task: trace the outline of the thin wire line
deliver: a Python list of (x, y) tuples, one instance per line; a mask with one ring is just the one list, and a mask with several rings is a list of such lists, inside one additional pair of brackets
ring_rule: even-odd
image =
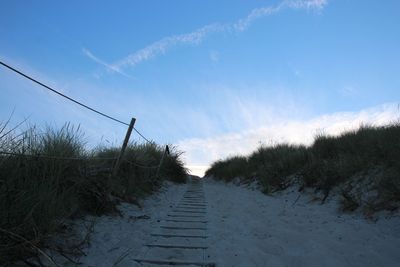
[(86, 160), (84, 159), (91, 160), (114, 160), (117, 158), (115, 157), (90, 157), (86, 158), (80, 157), (62, 157), (46, 155), (41, 154), (35, 155), (19, 153), (9, 152), (4, 151), (0, 151), (0, 154), (4, 155), (17, 156), (32, 157), (47, 158), (51, 159), (68, 160)]
[(136, 163), (126, 159), (123, 160), (131, 164), (132, 165), (136, 166), (141, 168), (154, 169), (159, 167), (159, 165), (153, 166), (147, 166), (139, 164)]
[[(129, 124), (117, 119), (110, 116), (106, 114), (92, 108), (68, 96), (50, 87), (20, 71), (1, 61), (0, 60), (0, 64), (9, 69), (26, 78), (57, 94), (75, 103), (100, 115), (117, 122), (127, 126), (129, 126)], [(146, 141), (149, 143), (152, 143), (149, 139), (144, 136), (141, 132), (134, 127), (134, 131)]]
[(142, 134), (135, 128), (133, 128), (135, 132), (139, 135), (146, 141), (151, 144), (154, 143), (150, 141)]
[(107, 118), (127, 126), (129, 126), (129, 124), (112, 117), (94, 109), (78, 101), (71, 98), (52, 88), (33, 78), (10, 66), (5, 63), (1, 61), (0, 60), (0, 64), (9, 69), (26, 78), (57, 94), (75, 103), (92, 111)]

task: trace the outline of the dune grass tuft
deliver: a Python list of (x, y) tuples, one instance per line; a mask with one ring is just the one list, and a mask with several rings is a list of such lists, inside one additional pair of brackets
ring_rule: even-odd
[(139, 197), (150, 193), (158, 188), (164, 178), (176, 182), (185, 182), (187, 172), (181, 159), (181, 154), (176, 148), (172, 149), (170, 156), (166, 157), (157, 177), (157, 168), (165, 149), (155, 143), (149, 144), (130, 143), (128, 147), (118, 175), (114, 177), (109, 176), (120, 148), (116, 147), (103, 147), (92, 150), (87, 150), (83, 133), (79, 128), (68, 124), (58, 130), (47, 128), (41, 131), (34, 126), (20, 133), (8, 130), (7, 124), (2, 123), (0, 127), (0, 151), (7, 153), (0, 156), (0, 265), (8, 266), (17, 261), (26, 259), (37, 254), (40, 248), (45, 245), (47, 239), (63, 227), (65, 219), (88, 214), (100, 215), (106, 213), (117, 212), (116, 204), (120, 201), (135, 201)]
[[(393, 209), (399, 206), (392, 204), (400, 202), (400, 123), (395, 123), (378, 127), (362, 125), (359, 129), (346, 132), (338, 136), (318, 135), (310, 147), (282, 144), (268, 147), (261, 146), (248, 157), (238, 156), (215, 162), (206, 172), (206, 176), (210, 176), (226, 181), (230, 181), (237, 177), (244, 179), (256, 178), (262, 186), (265, 193), (283, 189), (296, 179), (300, 178), (304, 186), (311, 187), (324, 193), (324, 201), (332, 189), (340, 187), (343, 199), (342, 204), (345, 209), (353, 210), (361, 206), (368, 206), (370, 210)], [(374, 198), (365, 199), (365, 195), (370, 194), (372, 190), (376, 193)], [(360, 185), (366, 186), (370, 189), (356, 188)]]

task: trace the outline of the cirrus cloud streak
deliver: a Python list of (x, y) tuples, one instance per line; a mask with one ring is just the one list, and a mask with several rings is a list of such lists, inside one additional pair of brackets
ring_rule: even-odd
[(256, 8), (250, 11), (248, 15), (231, 24), (226, 24), (216, 23), (207, 25), (188, 33), (165, 37), (129, 55), (111, 64), (105, 62), (96, 56), (86, 48), (82, 49), (85, 55), (97, 63), (107, 68), (109, 71), (128, 76), (121, 70), (128, 67), (133, 67), (143, 62), (151, 59), (161, 54), (165, 54), (170, 48), (180, 45), (194, 45), (199, 44), (207, 37), (213, 33), (222, 32), (242, 32), (249, 28), (252, 23), (256, 20), (279, 12), (284, 9), (322, 10), (329, 2), (326, 0), (286, 0), (275, 6), (271, 6)]

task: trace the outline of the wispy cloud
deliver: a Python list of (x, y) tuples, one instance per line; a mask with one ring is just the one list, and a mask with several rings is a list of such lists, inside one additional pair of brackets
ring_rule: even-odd
[(247, 16), (241, 19), (240, 19), (235, 23), (234, 23), (232, 27), (237, 31), (243, 31), (247, 29), (255, 20), (265, 16), (268, 16), (281, 10), (281, 5), (274, 7), (265, 7), (253, 9)]
[(111, 65), (113, 69), (119, 70), (122, 68), (129, 66), (134, 66), (142, 62), (150, 59), (156, 56), (156, 55), (165, 53), (169, 49), (174, 46), (181, 44), (197, 44), (201, 43), (206, 36), (214, 32), (223, 31), (225, 27), (219, 24), (210, 24), (196, 30), (192, 32), (184, 34), (171, 36), (167, 37), (153, 43), (148, 46), (133, 53), (129, 55), (125, 58)]
[(327, 0), (287, 0), (282, 2), (276, 6), (272, 6), (257, 8), (253, 9), (247, 16), (243, 18), (238, 20), (237, 22), (233, 24), (233, 28), (237, 31), (243, 31), (250, 27), (250, 26), (254, 21), (263, 17), (273, 15), (271, 14), (277, 13), (283, 9), (287, 8), (294, 9), (318, 10), (322, 10), (326, 6), (328, 2)]
[(284, 9), (294, 9), (317, 10), (321, 10), (328, 4), (328, 0), (286, 0), (275, 6), (270, 6), (253, 9), (248, 15), (230, 24), (224, 24), (216, 23), (207, 25), (188, 33), (165, 37), (137, 51), (114, 63), (109, 64), (101, 60), (88, 50), (84, 48), (83, 51), (89, 58), (104, 66), (109, 70), (125, 75), (127, 75), (120, 70), (127, 67), (132, 67), (166, 52), (173, 47), (180, 45), (195, 44), (199, 44), (210, 34), (218, 32), (242, 32), (249, 28), (254, 21), (263, 17), (269, 16)]
[(281, 4), (291, 8), (302, 9), (322, 10), (328, 4), (328, 0), (289, 0), (285, 1)]
[(332, 135), (337, 135), (345, 131), (355, 129), (364, 124), (380, 126), (400, 120), (399, 108), (397, 104), (387, 104), (366, 109), (356, 112), (343, 112), (324, 115), (307, 120), (294, 120), (281, 123), (274, 123), (253, 129), (240, 132), (225, 134), (208, 138), (192, 138), (181, 141), (178, 145), (181, 150), (185, 151), (186, 161), (193, 173), (201, 176), (210, 164), (216, 160), (237, 154), (247, 155), (256, 149), (261, 144), (273, 144), (285, 142), (295, 144), (301, 144), (310, 145), (313, 141), (316, 134), (320, 132)]
[(92, 52), (85, 48), (82, 48), (82, 52), (89, 58), (91, 59), (95, 62), (106, 67), (107, 70), (112, 72), (116, 72), (124, 76), (129, 78), (133, 78), (133, 77), (125, 73), (118, 68), (113, 65), (107, 63), (95, 56)]

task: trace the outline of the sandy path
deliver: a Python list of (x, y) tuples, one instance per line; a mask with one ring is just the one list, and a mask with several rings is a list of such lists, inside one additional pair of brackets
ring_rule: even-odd
[(400, 217), (388, 219), (382, 218), (375, 223), (367, 221), (358, 215), (349, 215), (337, 213), (337, 201), (331, 200), (326, 204), (310, 203), (311, 196), (302, 195), (296, 204), (292, 205), (298, 196), (296, 190), (288, 190), (278, 196), (270, 197), (256, 191), (241, 187), (209, 181), (204, 184), (207, 199), (210, 203), (208, 208), (210, 221), (210, 243), (209, 256), (220, 266), (308, 266), (400, 266)]
[[(190, 186), (167, 184), (162, 191), (143, 201), (144, 206), (142, 210), (132, 205), (124, 204), (120, 207), (124, 214), (123, 218), (105, 216), (98, 218), (91, 239), (91, 246), (83, 251), (88, 255), (81, 258), (82, 266), (107, 267), (119, 262), (117, 266), (161, 266), (144, 264), (138, 265), (135, 259), (141, 258), (215, 262), (219, 266), (225, 267), (302, 266), (312, 267), (317, 266), (400, 266), (400, 216), (385, 219), (383, 215), (376, 223), (368, 221), (356, 214), (350, 215), (337, 213), (337, 203), (332, 199), (323, 205), (311, 201), (311, 195), (303, 194), (294, 206), (293, 204), (299, 195), (296, 190), (291, 189), (273, 197), (267, 196), (256, 190), (207, 180), (202, 186), (204, 193), (204, 199), (186, 199), (194, 196), (186, 192)], [(177, 209), (186, 209), (190, 206), (192, 211), (207, 211), (202, 218), (175, 217)], [(155, 236), (151, 234), (181, 234), (182, 232), (193, 235), (206, 235), (207, 239), (198, 239)], [(145, 244), (162, 245), (179, 245), (205, 247), (199, 251), (177, 248), (149, 247)], [(191, 223), (179, 222), (185, 220), (197, 220), (206, 222)], [(167, 227), (191, 227), (200, 229), (172, 229)], [(58, 261), (63, 266), (74, 266), (66, 261)], [(149, 219), (133, 219), (144, 214)], [(197, 207), (200, 202), (204, 201), (206, 207)], [(195, 198), (202, 197), (201, 192), (197, 192)]]
[(208, 247), (207, 240), (209, 238), (208, 234), (207, 203), (205, 196), (202, 182), (196, 180), (188, 184), (187, 189), (180, 200), (174, 204), (165, 217), (161, 220), (159, 225), (151, 231), (152, 241), (146, 244), (141, 253), (136, 257), (134, 266), (154, 266), (169, 265), (192, 266), (214, 266), (214, 264), (206, 260), (206, 251)]
[[(87, 256), (82, 257), (78, 260), (83, 263), (78, 266), (95, 267), (110, 267), (119, 261), (117, 267), (132, 267), (134, 263), (134, 258), (140, 254), (145, 244), (152, 241), (150, 234), (156, 228), (174, 204), (181, 198), (187, 187), (186, 185), (178, 185), (170, 183), (166, 183), (160, 191), (142, 201), (143, 210), (134, 205), (125, 203), (119, 206), (119, 208), (123, 214), (123, 217), (115, 216), (92, 217), (88, 216), (86, 220), (96, 219), (93, 233), (90, 238), (90, 246), (84, 250)], [(77, 266), (60, 257), (56, 257), (58, 263), (62, 266)], [(75, 231), (86, 233), (86, 229), (82, 226), (82, 222), (76, 221)], [(141, 216), (146, 216), (147, 219), (135, 219)]]

